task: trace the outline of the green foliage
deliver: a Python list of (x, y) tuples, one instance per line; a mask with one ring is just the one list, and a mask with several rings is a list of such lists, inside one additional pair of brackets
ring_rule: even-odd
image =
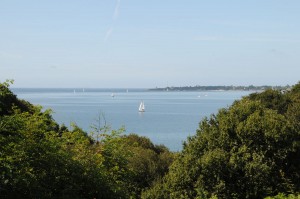
[(0, 192), (1, 198), (129, 198), (132, 193), (127, 189), (127, 185), (131, 183), (131, 172), (128, 168), (128, 158), (131, 153), (125, 149), (125, 143), (120, 135), (125, 130), (121, 129), (116, 131), (105, 128), (101, 135), (101, 140), (97, 142), (85, 132), (77, 126), (73, 124), (72, 131), (68, 130), (65, 126), (60, 126), (52, 119), (50, 109), (42, 112), (40, 107), (31, 105), (27, 102), (18, 99), (8, 88), (10, 82), (6, 82), (0, 85), (1, 92), (0, 99), (1, 112), (0, 117)]
[(9, 87), (13, 82), (13, 80), (7, 80), (6, 82), (2, 83), (0, 83), (0, 116), (1, 116), (9, 114), (13, 114), (13, 109), (16, 105), (20, 110), (30, 112), (33, 107), (30, 103), (23, 100), (19, 100), (10, 90)]
[(98, 125), (93, 126), (94, 131), (88, 134), (74, 123), (71, 130), (64, 126), (60, 126), (53, 120), (50, 110), (42, 111), (41, 107), (34, 106), (27, 102), (19, 99), (10, 91), (9, 86), (11, 81), (0, 84), (0, 194), (2, 198), (147, 198), (151, 199), (172, 198), (265, 198), (300, 198), (292, 193), (300, 192), (300, 83), (284, 94), (278, 91), (268, 90), (262, 93), (256, 93), (237, 101), (229, 108), (221, 109), (218, 113), (201, 121), (195, 136), (189, 137), (185, 143), (182, 152), (175, 154), (169, 151), (165, 146), (155, 145), (147, 138), (132, 134), (123, 137), (124, 129), (114, 130), (99, 121)]
[[(71, 170), (76, 166), (64, 151), (58, 150), (58, 142), (52, 137), (55, 136), (55, 132), (51, 131), (46, 131), (49, 129), (48, 125), (43, 122), (48, 120), (47, 115), (48, 114), (36, 113), (32, 115), (27, 112), (16, 112), (14, 114), (1, 117), (0, 139), (1, 153), (0, 157), (1, 173), (1, 195), (9, 197), (24, 198), (49, 198), (53, 197), (57, 194), (59, 185), (65, 184), (68, 187), (70, 175), (76, 172)], [(62, 190), (60, 191), (66, 191), (66, 189)]]
[(296, 195), (292, 194), (286, 195), (282, 193), (279, 194), (273, 197), (269, 197), (271, 196), (264, 198), (267, 199), (300, 199), (300, 195)]
[(174, 155), (165, 147), (161, 145), (154, 145), (148, 138), (136, 135), (137, 134), (131, 134), (123, 137), (128, 149), (128, 150), (132, 152), (132, 156), (128, 159), (129, 163), (128, 165), (130, 170), (132, 170), (133, 174), (132, 179), (135, 196), (138, 197), (143, 189), (150, 187), (152, 183), (158, 180), (163, 177), (168, 170), (169, 165), (172, 163)]
[(71, 131), (64, 125), (60, 126), (54, 121), (51, 115), (51, 110), (42, 111), (41, 107), (32, 105), (25, 101), (20, 100), (9, 90), (10, 81), (0, 84), (0, 191), (1, 197), (6, 198), (128, 198), (139, 198), (141, 190), (151, 185), (154, 180), (163, 176), (166, 172), (173, 159), (172, 153), (164, 146), (155, 146), (149, 139), (135, 135), (121, 136), (125, 129), (111, 130), (106, 122), (102, 123), (99, 119), (106, 119), (99, 117), (98, 125), (93, 125), (93, 131), (89, 134), (73, 123)]
[(282, 114), (286, 112), (289, 104), (291, 103), (291, 100), (288, 95), (283, 95), (279, 90), (275, 90), (269, 89), (261, 93), (256, 93), (250, 94), (248, 98), (251, 100), (256, 101), (260, 101), (260, 102), (264, 107), (275, 110)]
[(195, 136), (190, 137), (184, 145), (184, 149), (175, 159), (169, 171), (165, 177), (151, 188), (143, 192), (143, 198), (177, 198), (209, 198), (213, 197), (222, 198), (261, 198), (271, 195), (275, 195), (279, 193), (292, 193), (300, 190), (299, 176), (300, 172), (299, 152), (300, 148), (299, 115), (300, 113), (298, 85), (296, 85), (291, 92), (284, 94), (278, 91), (268, 90), (262, 93), (256, 93), (237, 101), (230, 107), (226, 109), (221, 109), (218, 114), (205, 119), (200, 122), (199, 127)]

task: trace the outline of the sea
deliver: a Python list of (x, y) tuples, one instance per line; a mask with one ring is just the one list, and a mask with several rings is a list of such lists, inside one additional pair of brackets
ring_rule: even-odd
[[(178, 151), (182, 150), (183, 142), (190, 136), (195, 135), (196, 131), (199, 126), (199, 122), (204, 118), (217, 113), (219, 109), (228, 107), (235, 101), (251, 93), (250, 91), (185, 91), (168, 91), (150, 91), (147, 89), (86, 89), (38, 88), (13, 88), (12, 91), (20, 98), (28, 101), (33, 104), (42, 106), (43, 110), (50, 109), (53, 111), (52, 117), (59, 123), (71, 128), (71, 124), (75, 123), (84, 130), (89, 133), (93, 130), (92, 126), (102, 126), (105, 124), (116, 130), (125, 127), (125, 134), (133, 133), (147, 137), (155, 144), (163, 144), (172, 151)], [(145, 105), (145, 112), (139, 112), (138, 110), (141, 100)]]

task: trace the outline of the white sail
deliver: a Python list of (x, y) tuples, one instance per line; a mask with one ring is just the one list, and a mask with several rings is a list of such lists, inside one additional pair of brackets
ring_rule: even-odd
[(139, 112), (144, 112), (145, 110), (145, 106), (143, 100), (140, 104), (139, 108)]

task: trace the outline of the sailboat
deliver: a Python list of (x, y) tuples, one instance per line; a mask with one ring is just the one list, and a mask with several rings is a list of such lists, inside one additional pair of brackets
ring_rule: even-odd
[(145, 106), (143, 101), (142, 101), (139, 106), (139, 112), (145, 112)]

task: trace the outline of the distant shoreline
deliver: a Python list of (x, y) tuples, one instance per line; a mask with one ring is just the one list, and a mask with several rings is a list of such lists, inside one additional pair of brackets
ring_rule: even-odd
[(291, 88), (292, 87), (288, 85), (286, 86), (266, 86), (268, 85), (262, 86), (255, 86), (252, 85), (248, 86), (192, 86), (174, 87), (156, 88), (152, 88), (148, 90), (151, 91), (194, 91), (263, 91), (268, 89), (279, 90), (287, 90)]
[(71, 88), (20, 88), (14, 87), (16, 88), (10, 88), (15, 92), (73, 92), (127, 92), (145, 92), (150, 91), (161, 92), (165, 92), (192, 91), (200, 91), (198, 92), (211, 91), (219, 92), (226, 91), (249, 91), (260, 92), (269, 89), (284, 91), (288, 90), (292, 87), (288, 85), (286, 86), (255, 86), (251, 85), (249, 86), (191, 86), (173, 87), (175, 86), (170, 87), (158, 88), (160, 87), (152, 88), (75, 88), (77, 87)]

